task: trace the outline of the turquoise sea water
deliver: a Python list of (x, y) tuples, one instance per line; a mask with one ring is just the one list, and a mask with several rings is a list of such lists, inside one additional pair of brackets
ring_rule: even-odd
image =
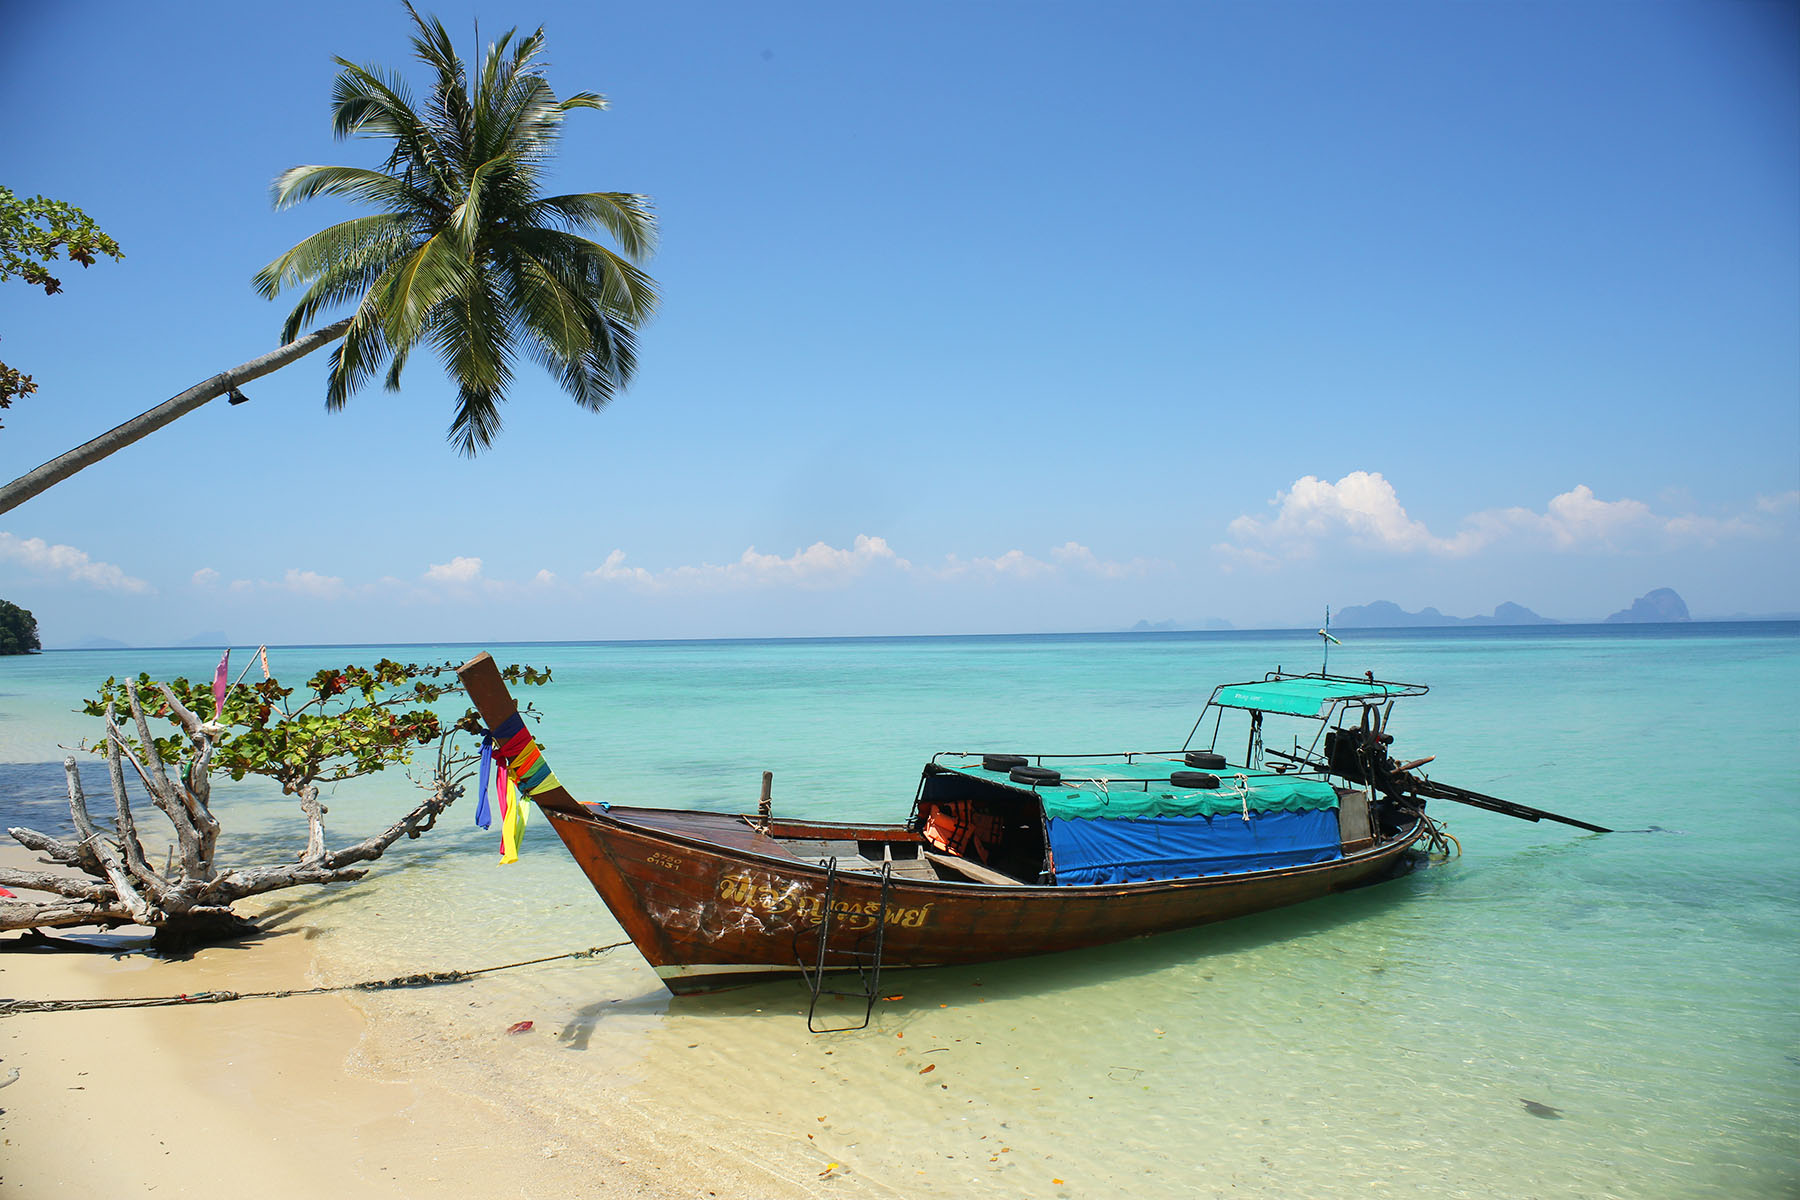
[[(1436, 755), (1433, 777), (1637, 833), (1596, 835), (1435, 803), (1465, 853), (1380, 886), (1274, 914), (1091, 952), (976, 969), (889, 975), (870, 1030), (822, 1038), (807, 1034), (798, 984), (672, 1001), (634, 953), (489, 977), (474, 985), (366, 998), (371, 1067), (425, 1070), (518, 1109), (630, 1117), (660, 1131), (670, 1154), (734, 1154), (794, 1180), (842, 1163), (827, 1186), (851, 1195), (1313, 1195), (1729, 1197), (1794, 1195), (1800, 1174), (1800, 624), (1357, 631), (1332, 655), (1332, 669), (1428, 683), (1433, 691), (1395, 713), (1396, 756)], [(776, 812), (867, 819), (904, 816), (923, 760), (934, 750), (1105, 751), (1178, 746), (1213, 684), (1318, 665), (1317, 639), (1297, 633), (493, 646), (497, 658), (552, 666), (556, 683), (536, 693), (540, 738), (559, 776), (580, 799), (748, 811), (763, 771), (775, 772)], [(540, 820), (517, 866), (496, 865), (496, 835), (473, 830), (465, 801), (428, 837), (396, 848), (367, 885), (293, 901), (288, 911), (321, 929), (317, 972), (327, 982), (501, 962), (616, 940), (617, 927)], [(69, 711), (109, 673), (210, 674), (209, 652), (112, 650), (0, 660), (0, 822), (66, 829), (58, 746), (92, 736), (91, 722)], [(221, 814), (251, 853), (286, 858), (305, 840), (290, 800), (252, 784), (222, 789)], [(330, 800), (333, 841), (363, 837), (408, 801), (409, 783), (398, 776), (340, 786)], [(282, 677), (377, 656), (461, 661), (470, 647), (303, 648), (270, 651)], [(498, 1031), (524, 1018), (545, 1036), (507, 1039)]]

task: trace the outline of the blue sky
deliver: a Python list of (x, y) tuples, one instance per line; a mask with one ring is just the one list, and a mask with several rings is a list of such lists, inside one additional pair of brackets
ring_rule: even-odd
[[(1378, 598), (1469, 615), (1510, 599), (1559, 618), (1599, 618), (1659, 585), (1677, 588), (1697, 615), (1800, 610), (1800, 9), (1786, 3), (470, 6), (434, 8), (466, 46), (511, 25), (546, 25), (553, 86), (605, 92), (614, 108), (571, 119), (557, 185), (650, 193), (663, 229), (652, 271), (666, 294), (631, 391), (600, 416), (580, 412), (534, 368), (521, 371), (498, 448), (469, 462), (444, 442), (452, 391), (429, 356), (416, 356), (399, 396), (372, 389), (335, 416), (323, 412), (323, 354), (256, 382), (244, 407), (213, 404), (0, 518), (0, 595), (33, 610), (51, 646), (102, 636), (155, 645), (216, 629), (241, 642), (761, 636), (1118, 629), (1142, 619), (1277, 627)], [(126, 247), (127, 260), (69, 272), (57, 298), (0, 284), (0, 356), (35, 375), (41, 391), (4, 415), (0, 469), (9, 478), (275, 342), (285, 308), (254, 296), (250, 274), (298, 239), (350, 211), (319, 203), (272, 213), (268, 181), (299, 162), (375, 163), (378, 147), (329, 137), (330, 56), (405, 66), (409, 25), (399, 5), (159, 6), (2, 1), (4, 184), (80, 204)]]

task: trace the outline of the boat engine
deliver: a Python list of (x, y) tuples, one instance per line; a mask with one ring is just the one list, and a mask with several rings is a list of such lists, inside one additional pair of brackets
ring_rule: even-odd
[(1380, 728), (1380, 716), (1375, 708), (1365, 707), (1361, 724), (1328, 730), (1324, 742), (1324, 752), (1329, 771), (1350, 782), (1372, 787), (1371, 815), (1383, 837), (1393, 836), (1410, 823), (1424, 807), (1424, 800), (1411, 794), (1411, 778), (1393, 759), (1387, 750), (1394, 739)]

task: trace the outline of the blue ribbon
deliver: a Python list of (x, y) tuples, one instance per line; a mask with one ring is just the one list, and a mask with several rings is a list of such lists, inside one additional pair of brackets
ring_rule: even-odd
[(492, 773), (493, 743), (491, 735), (483, 734), (480, 753), (478, 800), (475, 816), (475, 824), (484, 831), (490, 829), (491, 817), (488, 794), (489, 780)]

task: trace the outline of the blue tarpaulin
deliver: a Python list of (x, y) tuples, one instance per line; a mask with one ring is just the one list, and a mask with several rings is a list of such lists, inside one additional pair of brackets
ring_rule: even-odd
[(1122, 820), (1049, 819), (1049, 836), (1058, 885), (1112, 884), (1244, 872), (1335, 860), (1341, 856), (1338, 814), (1333, 808), (1307, 811), (1255, 813), (1248, 822), (1238, 814)]

